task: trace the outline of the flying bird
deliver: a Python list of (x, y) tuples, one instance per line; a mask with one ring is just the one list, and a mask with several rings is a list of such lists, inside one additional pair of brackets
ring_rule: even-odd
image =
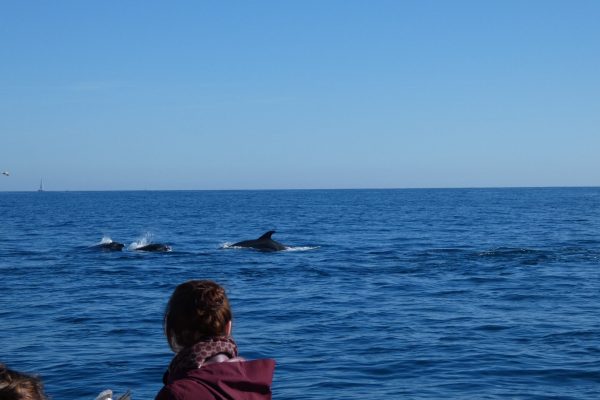
[(2, 175), (7, 176), (11, 175), (8, 173), (10, 172), (5, 171), (4, 172), (3, 170)]

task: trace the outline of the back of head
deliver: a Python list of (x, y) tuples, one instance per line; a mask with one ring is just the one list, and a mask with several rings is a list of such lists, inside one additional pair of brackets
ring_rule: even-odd
[(224, 288), (214, 282), (206, 280), (192, 280), (177, 286), (169, 301), (165, 312), (164, 323), (165, 332), (170, 346), (175, 351), (191, 346), (206, 338), (227, 335), (227, 324), (233, 319), (230, 307)]
[(39, 378), (29, 375), (8, 369), (5, 365), (0, 364), (0, 400), (45, 400), (46, 397), (43, 391), (43, 386)]

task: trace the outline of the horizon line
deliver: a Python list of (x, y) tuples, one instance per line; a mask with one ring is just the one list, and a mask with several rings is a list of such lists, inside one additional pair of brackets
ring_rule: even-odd
[[(536, 186), (525, 185), (521, 186), (477, 186), (419, 187), (369, 187), (313, 188), (254, 188), (250, 189), (246, 188), (208, 189), (66, 189), (52, 190), (44, 189), (41, 193), (50, 192), (58, 193), (71, 192), (192, 192), (196, 191), (200, 192), (245, 191), (333, 191), (337, 190), (344, 191), (350, 191), (354, 190), (358, 191), (373, 190), (475, 190), (498, 189), (553, 189), (570, 188), (574, 189), (595, 188), (600, 188), (600, 186), (592, 185), (564, 185)], [(0, 193), (40, 193), (38, 189), (32, 190), (0, 190)]]

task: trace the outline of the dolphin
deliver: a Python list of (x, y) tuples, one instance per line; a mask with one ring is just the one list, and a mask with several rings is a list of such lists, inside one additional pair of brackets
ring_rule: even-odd
[(135, 248), (136, 251), (157, 252), (168, 252), (172, 250), (173, 249), (169, 246), (165, 244), (156, 243), (152, 243), (139, 247)]
[(93, 246), (92, 248), (104, 251), (122, 251), (124, 244), (118, 242), (114, 242), (109, 242), (103, 243)]
[(262, 251), (278, 251), (287, 249), (288, 247), (270, 238), (276, 231), (268, 231), (257, 239), (253, 240), (247, 240), (238, 242), (232, 245), (234, 247), (238, 247), (253, 248)]

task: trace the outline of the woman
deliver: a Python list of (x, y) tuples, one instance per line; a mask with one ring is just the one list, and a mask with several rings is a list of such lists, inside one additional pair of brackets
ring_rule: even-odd
[(4, 365), (0, 363), (0, 400), (45, 400), (46, 398), (41, 380), (37, 377), (22, 373), (9, 369)]
[(156, 400), (242, 399), (255, 400), (271, 399), (271, 386), (275, 362), (268, 359), (262, 360), (246, 361), (238, 356), (238, 349), (231, 335), (232, 325), (232, 315), (229, 303), (223, 288), (212, 281), (200, 280), (193, 280), (177, 286), (169, 301), (164, 316), (164, 329), (169, 345), (176, 355), (171, 362), (163, 378), (164, 385), (156, 397)]

